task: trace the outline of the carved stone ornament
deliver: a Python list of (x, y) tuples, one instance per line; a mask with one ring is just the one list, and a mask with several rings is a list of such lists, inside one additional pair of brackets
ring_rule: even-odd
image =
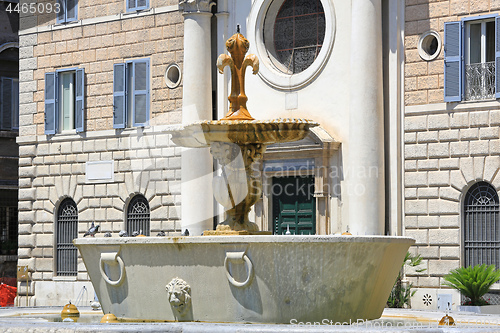
[(231, 56), (222, 53), (218, 58), (217, 63), (217, 67), (220, 73), (223, 73), (224, 67), (229, 66), (231, 73), (231, 93), (228, 99), (230, 102), (230, 110), (222, 120), (254, 120), (247, 109), (246, 103), (248, 99), (245, 93), (245, 75), (246, 67), (251, 66), (253, 74), (257, 74), (259, 69), (259, 62), (256, 56), (251, 54), (245, 56), (249, 48), (249, 42), (243, 35), (238, 32), (226, 41), (226, 47)]
[(188, 313), (191, 306), (191, 289), (189, 285), (183, 280), (179, 278), (174, 278), (171, 282), (167, 284), (166, 289), (168, 293), (168, 299), (170, 303), (172, 308), (178, 317), (183, 317)]
[(209, 0), (180, 0), (179, 3), (179, 9), (185, 13), (196, 12), (209, 12), (211, 11), (211, 7), (216, 4), (213, 1)]

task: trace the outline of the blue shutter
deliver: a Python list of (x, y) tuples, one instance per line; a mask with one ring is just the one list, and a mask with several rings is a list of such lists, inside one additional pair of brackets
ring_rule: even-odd
[(85, 80), (84, 69), (76, 69), (76, 80), (75, 103), (75, 127), (77, 132), (84, 132), (84, 106), (85, 84)]
[(12, 119), (13, 97), (12, 99), (13, 91), (13, 79), (3, 77), (5, 78), (1, 78), (1, 99), (0, 125), (1, 123), (0, 129), (7, 130), (11, 130), (12, 126)]
[(500, 98), (500, 16), (495, 17), (495, 98)]
[(132, 113), (133, 125), (138, 127), (147, 126), (149, 122), (149, 62), (148, 58), (143, 60), (137, 60), (132, 63), (132, 94), (133, 92), (132, 101)]
[(45, 134), (55, 134), (57, 126), (56, 98), (57, 82), (57, 76), (55, 72), (45, 73)]
[(113, 128), (125, 128), (127, 123), (126, 110), (127, 110), (126, 103), (126, 65), (123, 63), (114, 64), (113, 83)]
[(461, 22), (447, 22), (444, 26), (444, 42), (445, 46), (444, 61), (444, 102), (455, 102), (461, 100), (462, 92), (462, 26)]
[(66, 15), (67, 9), (66, 4), (66, 0), (57, 0), (57, 4), (59, 4), (59, 11), (57, 14), (56, 23), (60, 24), (61, 23), (65, 23), (66, 21)]
[(13, 89), (12, 98), (13, 96), (12, 113), (12, 129), (18, 129), (19, 127), (19, 81), (20, 80), (17, 79), (13, 80), (13, 82), (12, 91)]
[(78, 0), (66, 0), (67, 11), (66, 12), (66, 22), (75, 21), (77, 20), (77, 14)]

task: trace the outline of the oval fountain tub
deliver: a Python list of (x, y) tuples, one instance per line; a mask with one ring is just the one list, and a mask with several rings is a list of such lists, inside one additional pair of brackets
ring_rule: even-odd
[(412, 238), (377, 236), (206, 236), (202, 237), (152, 237), (75, 239), (74, 243), (80, 251), (102, 306), (104, 313), (113, 313), (119, 318), (129, 320), (236, 322), (283, 323), (298, 322), (321, 322), (326, 320), (330, 323), (375, 319), (380, 317), (407, 250), (414, 242)]

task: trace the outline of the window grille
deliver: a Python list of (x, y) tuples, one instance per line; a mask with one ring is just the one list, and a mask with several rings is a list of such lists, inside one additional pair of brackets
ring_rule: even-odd
[(150, 210), (148, 202), (144, 196), (140, 195), (137, 195), (133, 197), (128, 206), (127, 215), (127, 232), (130, 236), (135, 231), (140, 232), (141, 230), (143, 235), (148, 236), (150, 235)]
[(277, 15), (274, 28), (274, 43), (279, 61), (285, 66), (290, 73), (300, 73), (309, 67), (314, 61), (318, 55), (321, 49), (325, 35), (325, 16), (323, 7), (320, 0), (311, 1), (309, 0), (286, 0), (282, 5)]
[(73, 239), (78, 237), (78, 212), (76, 204), (71, 198), (66, 198), (59, 206), (57, 218), (57, 238), (56, 240), (57, 248), (56, 271), (58, 276), (77, 276), (77, 256), (78, 258), (77, 248), (72, 244)]
[(465, 100), (474, 100), (493, 99), (495, 95), (495, 63), (493, 60), (492, 62), (471, 64), (465, 66), (466, 76), (466, 87), (465, 91), (466, 93)]
[(499, 197), (494, 187), (485, 182), (478, 182), (471, 187), (465, 196), (464, 207), (464, 235), (465, 265), (466, 267), (484, 263), (489, 265), (493, 264), (497, 267), (500, 267), (500, 236), (499, 213)]
[(17, 250), (18, 228), (18, 218), (17, 195), (17, 191), (9, 190), (2, 190), (0, 193), (0, 254), (10, 254)]

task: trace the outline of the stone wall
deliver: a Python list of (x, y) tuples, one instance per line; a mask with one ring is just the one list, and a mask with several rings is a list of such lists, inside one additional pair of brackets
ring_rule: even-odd
[[(452, 112), (447, 112), (444, 104), (437, 104), (435, 110), (426, 113), (410, 112), (418, 108), (407, 108), (405, 120), (405, 221), (406, 235), (415, 238), (417, 242), (414, 251), (422, 255), (425, 259), (423, 267), (428, 269), (422, 273), (411, 272), (412, 278), (419, 286), (438, 287), (442, 284), (441, 277), (452, 269), (460, 267), (461, 249), (461, 199), (468, 188), (474, 181), (485, 180), (500, 188), (500, 175), (498, 171), (500, 167), (500, 105), (494, 110), (479, 111), (466, 105)], [(445, 108), (439, 111), (439, 107)]]
[[(173, 1), (159, 1), (159, 5), (167, 5), (138, 13), (108, 17), (95, 17), (112, 13), (112, 3), (101, 4), (109, 9), (105, 12), (95, 1), (81, 1), (79, 8), (79, 23), (62, 26), (39, 26), (36, 31), (20, 31), (20, 135), (18, 139), (20, 155), (19, 168), (19, 265), (28, 265), (31, 272), (30, 292), (32, 305), (64, 305), (68, 298), (75, 299), (88, 277), (83, 262), (78, 258), (78, 273), (77, 277), (63, 278), (62, 283), (74, 283), (64, 288), (68, 293), (62, 296), (53, 285), (62, 278), (55, 276), (55, 244), (54, 225), (58, 205), (65, 197), (71, 197), (78, 206), (78, 232), (80, 238), (93, 221), (101, 225), (101, 234), (109, 230), (116, 238), (118, 232), (125, 229), (124, 219), (128, 202), (134, 194), (143, 194), (149, 202), (151, 218), (151, 235), (161, 230), (171, 235), (180, 233), (180, 149), (174, 147), (165, 131), (170, 125), (181, 123), (182, 85), (170, 90), (165, 83), (164, 76), (167, 65), (176, 61), (182, 68), (183, 52), (183, 19)], [(72, 67), (85, 68), (85, 132), (44, 136), (44, 115), (45, 73)], [(150, 127), (113, 130), (113, 64), (141, 58), (150, 58)], [(111, 161), (114, 167), (114, 179), (108, 182), (92, 183), (86, 179), (86, 162)], [(26, 284), (22, 283), (19, 290), (22, 295), (26, 294)], [(95, 5), (94, 9), (86, 11), (86, 3)]]
[(500, 11), (500, 1), (494, 0), (483, 0), (479, 1), (467, 0), (422, 1), (420, 0), (407, 0), (405, 14), (405, 89), (405, 105), (418, 105), (443, 102), (443, 91), (444, 69), (443, 65), (444, 51), (442, 49), (437, 59), (429, 62), (421, 59), (418, 53), (418, 43), (420, 35), (430, 30), (434, 30), (440, 34), (443, 41), (444, 23), (452, 21), (459, 21), (462, 17), (487, 14)]
[[(104, 132), (96, 132), (94, 136), (85, 140), (78, 138), (53, 141), (21, 142), (20, 150), (19, 231), (19, 265), (29, 265), (33, 281), (50, 280), (54, 277), (55, 265), (54, 255), (55, 247), (54, 225), (58, 204), (66, 197), (71, 197), (78, 206), (79, 238), (88, 229), (93, 221), (101, 225), (100, 235), (107, 231), (114, 233), (113, 237), (117, 237), (118, 232), (125, 229), (124, 221), (128, 200), (136, 193), (142, 193), (149, 202), (151, 213), (151, 234), (155, 236), (158, 231), (162, 230), (169, 234), (176, 233), (180, 228), (180, 158), (178, 148), (173, 147), (167, 134), (161, 134), (162, 127), (142, 133), (138, 130), (130, 130), (129, 135), (115, 135), (114, 131)], [(85, 169), (86, 161), (114, 161), (114, 181), (106, 183), (91, 183), (86, 180)], [(77, 280), (87, 280), (87, 275), (83, 262), (79, 259)]]
[[(78, 20), (86, 20), (105, 17), (108, 16), (119, 16), (121, 14), (130, 15), (131, 17), (136, 16), (136, 12), (132, 11), (127, 14), (126, 7), (126, 1), (122, 0), (100, 1), (102, 0), (78, 0), (78, 5), (77, 12)], [(141, 12), (151, 12), (159, 8), (171, 6), (177, 7), (179, 0), (149, 0), (149, 9), (141, 10)], [(46, 12), (36, 13), (37, 17), (38, 26), (47, 25), (53, 25), (57, 24), (55, 14)], [(31, 27), (26, 23), (31, 23), (33, 14), (28, 15), (30, 16), (23, 16), (23, 27)], [(50, 2), (50, 0), (43, 0), (38, 3), (45, 2), (54, 4), (54, 2)]]
[(500, 1), (423, 1), (411, 0), (406, 2), (405, 21), (405, 82), (404, 149), (404, 234), (416, 239), (416, 245), (411, 248), (411, 252), (421, 255), (424, 259), (419, 272), (415, 269), (406, 269), (407, 279), (419, 288), (412, 302), (413, 308), (437, 309), (437, 301), (440, 295), (453, 294), (454, 307), (460, 305), (459, 294), (443, 288), (443, 276), (463, 265), (462, 213), (464, 196), (470, 186), (478, 181), (487, 181), (500, 190), (500, 103), (494, 99), (470, 102), (444, 103), (444, 45), (436, 59), (429, 61), (422, 60), (418, 52), (418, 43), (421, 35), (430, 30), (438, 32), (443, 43), (444, 22), (457, 21), (464, 17), (482, 15), (500, 11)]
[(20, 74), (22, 82), (20, 86), (20, 103), (22, 103), (20, 121), (20, 135), (44, 135), (44, 74), (59, 69), (75, 67), (85, 68), (85, 130), (90, 131), (112, 129), (113, 64), (136, 58), (150, 58), (151, 78), (151, 114), (152, 124), (180, 123), (182, 101), (182, 86), (172, 90), (166, 87), (164, 79), (165, 70), (170, 63), (176, 62), (182, 66), (183, 50), (183, 26), (181, 13), (174, 11), (160, 14), (136, 16), (120, 20), (110, 20), (100, 23), (87, 22), (86, 25), (73, 27), (69, 25), (62, 29), (51, 28), (37, 34), (20, 35)]

